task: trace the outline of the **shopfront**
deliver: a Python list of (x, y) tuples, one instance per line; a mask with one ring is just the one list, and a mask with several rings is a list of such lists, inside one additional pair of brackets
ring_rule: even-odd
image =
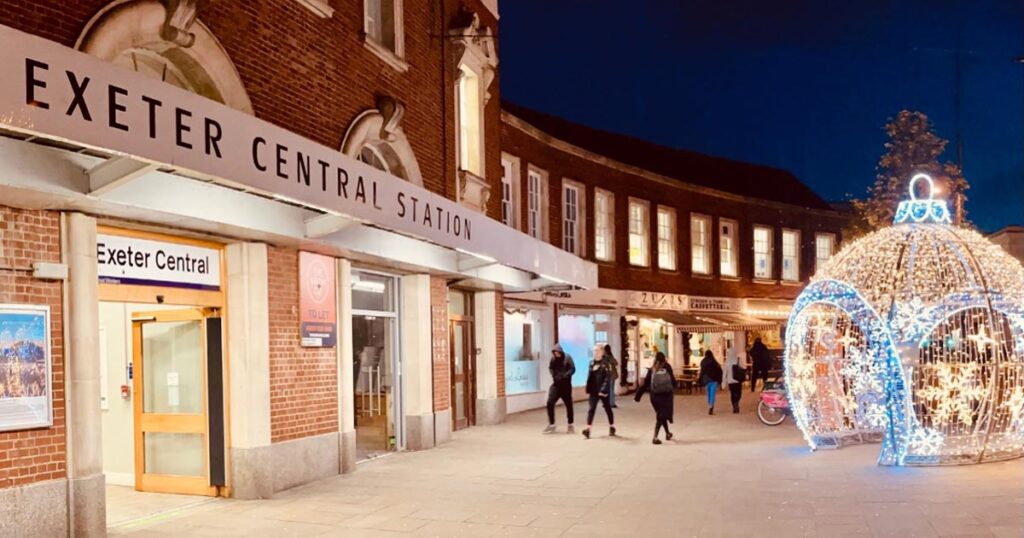
[(356, 268), (351, 275), (351, 296), (352, 352), (354, 367), (354, 415), (358, 460), (364, 460), (404, 448), (403, 416), (401, 402), (401, 373), (400, 332), (398, 306), (399, 280), (395, 275)]

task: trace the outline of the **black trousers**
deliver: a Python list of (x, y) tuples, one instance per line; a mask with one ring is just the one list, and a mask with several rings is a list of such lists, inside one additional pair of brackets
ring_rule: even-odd
[(754, 392), (756, 384), (758, 378), (762, 379), (762, 388), (764, 388), (767, 384), (769, 368), (767, 366), (763, 367), (759, 367), (755, 365), (752, 370), (751, 381), (751, 392)]
[(589, 407), (587, 417), (587, 427), (592, 424), (599, 400), (602, 403), (608, 419), (609, 425), (614, 424), (614, 416), (608, 396), (601, 396), (593, 394), (589, 395)]
[(572, 396), (572, 388), (571, 384), (555, 384), (550, 387), (547, 403), (547, 412), (549, 420), (549, 424), (555, 424), (555, 406), (558, 400), (562, 400), (566, 407), (567, 419), (569, 425), (573, 424), (574, 420), (574, 412)]
[(728, 385), (730, 393), (730, 399), (734, 409), (737, 409), (741, 398), (742, 392), (742, 383), (732, 383)]

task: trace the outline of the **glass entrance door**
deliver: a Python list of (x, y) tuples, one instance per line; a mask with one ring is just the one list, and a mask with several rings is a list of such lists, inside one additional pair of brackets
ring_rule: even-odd
[(356, 434), (357, 458), (361, 460), (372, 458), (388, 452), (402, 449), (404, 445), (401, 394), (401, 367), (398, 332), (399, 325), (397, 296), (399, 283), (395, 276), (363, 270), (352, 271), (352, 334), (354, 381), (354, 411)]
[(451, 395), (453, 419), (453, 428), (457, 430), (468, 427), (475, 422), (475, 399), (474, 364), (472, 353), (472, 322), (461, 320), (452, 320), (450, 323)]
[(199, 309), (133, 313), (133, 368), (135, 435), (135, 482), (137, 491), (145, 491), (216, 496), (218, 488), (210, 482), (207, 377), (207, 316)]

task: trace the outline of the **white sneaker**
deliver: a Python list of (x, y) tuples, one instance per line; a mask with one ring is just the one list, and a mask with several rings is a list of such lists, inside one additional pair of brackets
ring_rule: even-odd
[(547, 434), (554, 433), (556, 430), (555, 425), (548, 425), (543, 431), (542, 433)]

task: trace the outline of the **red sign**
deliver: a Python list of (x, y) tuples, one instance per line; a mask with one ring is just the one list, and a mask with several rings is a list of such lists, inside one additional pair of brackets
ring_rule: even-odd
[(300, 327), (301, 345), (305, 347), (334, 347), (337, 341), (337, 329), (335, 260), (330, 257), (308, 252), (299, 252), (300, 316)]

